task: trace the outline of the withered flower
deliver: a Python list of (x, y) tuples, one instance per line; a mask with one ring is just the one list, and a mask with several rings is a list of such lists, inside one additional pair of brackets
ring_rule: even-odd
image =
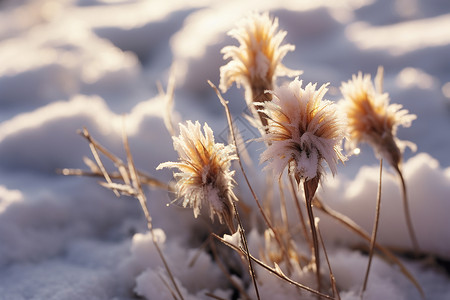
[(356, 75), (352, 75), (352, 80), (342, 83), (341, 89), (344, 99), (340, 102), (347, 116), (348, 124), (348, 133), (350, 140), (350, 148), (355, 148), (359, 143), (364, 142), (368, 143), (374, 150), (376, 155), (380, 160), (385, 158), (396, 171), (400, 178), (403, 196), (403, 204), (405, 217), (410, 236), (416, 255), (419, 248), (412, 224), (407, 196), (406, 184), (401, 169), (403, 151), (407, 145), (415, 152), (416, 145), (408, 141), (401, 141), (396, 137), (398, 126), (409, 127), (411, 126), (412, 121), (416, 119), (416, 115), (411, 114), (399, 104), (389, 104), (389, 97), (387, 93), (382, 93), (381, 89), (383, 74), (383, 68), (379, 67), (377, 77), (379, 79), (378, 86), (376, 90), (368, 73), (364, 75), (360, 72)]
[[(231, 58), (229, 62), (220, 68), (220, 89), (225, 93), (234, 81), (239, 88), (242, 83), (246, 91), (246, 100), (249, 107), (256, 114), (254, 110), (253, 103), (259, 103), (271, 100), (271, 95), (264, 92), (268, 90), (274, 89), (274, 82), (278, 76), (297, 76), (303, 72), (289, 69), (284, 66), (281, 62), (287, 53), (294, 50), (296, 46), (289, 44), (281, 45), (287, 33), (286, 31), (278, 30), (278, 18), (271, 20), (268, 13), (252, 13), (246, 18), (239, 22), (236, 28), (231, 30), (228, 34), (239, 41), (239, 47), (235, 46), (226, 46), (221, 51), (224, 55), (225, 60)], [(263, 125), (267, 124), (263, 115), (260, 112), (259, 117)]]
[(186, 125), (180, 124), (180, 135), (173, 138), (174, 149), (178, 152), (179, 158), (179, 162), (166, 162), (159, 165), (156, 169), (169, 168), (177, 168), (180, 172), (174, 174), (177, 181), (176, 185), (177, 195), (179, 199), (183, 198), (182, 206), (193, 208), (194, 216), (198, 218), (202, 205), (206, 205), (209, 207), (210, 217), (213, 221), (215, 214), (221, 223), (225, 222), (232, 232), (234, 232), (233, 217), (233, 205), (231, 201), (236, 201), (237, 199), (232, 190), (234, 182), (233, 177), (235, 171), (230, 171), (231, 160), (237, 159), (234, 146), (215, 143), (213, 133), (210, 127), (205, 122), (202, 133), (200, 122), (196, 121), (195, 124), (188, 120)]
[(264, 102), (262, 111), (267, 115), (269, 120), (268, 129), (268, 134), (263, 138), (269, 145), (260, 158), (262, 162), (269, 161), (267, 168), (272, 168), (279, 177), (289, 164), (289, 172), (294, 174), (299, 182), (301, 178), (307, 181), (320, 176), (324, 173), (322, 162), (326, 161), (333, 175), (337, 173), (337, 162), (345, 160), (340, 147), (345, 132), (344, 121), (339, 117), (335, 104), (323, 98), (327, 90), (327, 85), (323, 85), (316, 91), (316, 84), (309, 83), (303, 90), (301, 81), (296, 79), (287, 86), (277, 88), (272, 92), (274, 99), (270, 102)]
[(371, 80), (370, 74), (363, 75), (360, 71), (357, 75), (353, 75), (352, 80), (342, 83), (341, 89), (344, 99), (341, 104), (347, 116), (348, 123), (349, 145), (350, 149), (355, 148), (360, 142), (365, 142), (369, 144), (373, 147), (378, 158), (384, 158), (395, 168), (399, 168), (402, 161), (402, 153), (406, 145), (410, 146), (414, 151), (415, 147), (414, 143), (399, 140), (396, 136), (398, 126), (409, 127), (411, 126), (412, 121), (416, 119), (416, 115), (410, 114), (398, 104), (389, 104), (389, 97), (387, 93), (377, 92)]

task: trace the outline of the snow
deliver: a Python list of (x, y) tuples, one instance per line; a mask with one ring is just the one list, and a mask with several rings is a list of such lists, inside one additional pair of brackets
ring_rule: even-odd
[[(172, 180), (170, 170), (155, 171), (160, 163), (177, 160), (171, 138), (164, 125), (165, 105), (156, 85), (159, 80), (165, 88), (174, 61), (176, 120), (207, 122), (219, 143), (227, 126), (223, 108), (206, 81), (220, 83), (219, 68), (225, 64), (220, 49), (237, 43), (226, 34), (243, 17), (256, 8), (278, 18), (280, 29), (288, 31), (284, 42), (295, 45), (296, 50), (288, 53), (282, 63), (287, 67), (304, 71), (300, 78), (305, 83), (330, 84), (326, 99), (337, 102), (341, 97), (338, 87), (359, 71), (375, 75), (378, 66), (383, 65), (385, 70), (384, 91), (390, 94), (391, 103), (398, 103), (417, 116), (410, 128), (399, 128), (397, 137), (417, 143), (417, 153), (406, 150), (403, 167), (407, 185), (413, 223), (421, 250), (428, 255), (421, 259), (399, 257), (421, 285), (428, 299), (450, 299), (450, 274), (434, 261), (450, 261), (450, 155), (450, 2), (443, 0), (395, 0), (295, 1), (131, 0), (2, 0), (0, 8), (0, 299), (138, 299), (173, 299), (163, 281), (170, 282), (146, 227), (146, 223), (137, 201), (129, 197), (116, 198), (113, 193), (97, 185), (97, 179), (60, 176), (54, 170), (64, 168), (84, 168), (83, 156), (91, 157), (88, 144), (76, 132), (84, 127), (106, 148), (125, 159), (121, 136), (124, 123), (137, 167), (163, 181)], [(210, 231), (220, 227), (204, 213), (195, 219), (191, 211), (176, 205), (165, 206), (171, 199), (164, 190), (145, 189), (157, 239), (169, 263), (185, 299), (210, 299), (205, 292), (230, 300), (235, 292), (211, 254), (200, 246)], [(318, 193), (329, 206), (351, 218), (369, 233), (372, 227), (378, 179), (378, 163), (371, 148), (363, 145), (360, 154), (339, 165), (337, 175), (325, 177)], [(356, 249), (362, 240), (318, 211), (319, 223), (342, 299), (358, 299), (368, 256)], [(398, 180), (393, 170), (384, 164), (381, 217), (377, 241), (385, 246), (412, 250), (403, 214)], [(421, 299), (420, 294), (396, 267), (375, 255), (364, 299)], [(298, 299), (298, 290), (258, 267), (261, 299)], [(258, 137), (241, 115), (245, 108), (244, 91), (233, 86), (224, 96), (245, 140)], [(257, 163), (265, 145), (253, 141), (247, 145), (255, 169), (247, 167), (251, 183), (262, 199), (266, 183)], [(251, 252), (257, 256), (264, 247), (264, 234), (249, 227), (257, 221), (251, 216), (244, 223)], [(254, 298), (254, 290), (248, 277), (238, 275), (247, 271), (238, 256), (230, 255), (229, 264), (236, 265), (232, 278)], [(254, 202), (238, 170), (236, 195), (254, 211)], [(300, 267), (293, 275), (295, 280), (314, 287), (315, 277)], [(297, 221), (293, 204), (288, 219)], [(304, 243), (299, 241), (297, 248), (308, 251)], [(303, 291), (305, 299), (316, 297)], [(326, 265), (322, 264), (322, 273), (327, 274)]]
[[(450, 167), (443, 169), (436, 160), (426, 153), (419, 153), (405, 163), (404, 168), (404, 174), (409, 187), (408, 192), (413, 220), (423, 220), (413, 225), (419, 237), (419, 243), (425, 252), (435, 254), (446, 259), (450, 258), (449, 244), (443, 241), (450, 240), (450, 232), (445, 229), (448, 225), (448, 218), (446, 213), (450, 207), (448, 195), (450, 187)], [(369, 167), (363, 166), (354, 179), (349, 181), (336, 178), (336, 183), (329, 179), (329, 184), (322, 189), (323, 197), (330, 198), (329, 204), (335, 209), (345, 214), (369, 231), (373, 220), (373, 212), (375, 208), (375, 197), (378, 186), (379, 167), (375, 166)], [(401, 200), (401, 193), (397, 178), (393, 172), (385, 172), (382, 184), (382, 202), (379, 233), (377, 240), (381, 243), (403, 248), (408, 248), (410, 243), (405, 222)], [(323, 231), (326, 240), (341, 239), (347, 235), (350, 240), (352, 235), (347, 233), (340, 227), (330, 225), (327, 231)], [(323, 218), (322, 223), (328, 222)]]

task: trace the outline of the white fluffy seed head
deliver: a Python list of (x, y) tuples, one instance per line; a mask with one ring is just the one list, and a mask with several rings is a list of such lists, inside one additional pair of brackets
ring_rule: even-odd
[(268, 145), (267, 149), (262, 153), (260, 158), (261, 162), (269, 162), (266, 168), (272, 169), (276, 175), (280, 176), (289, 164), (289, 172), (293, 172), (297, 177), (307, 181), (322, 174), (324, 170), (322, 164), (323, 160), (327, 163), (333, 175), (337, 173), (337, 162), (345, 160), (340, 147), (345, 131), (345, 122), (339, 117), (335, 104), (323, 98), (327, 90), (327, 85), (323, 85), (316, 91), (316, 84), (309, 83), (306, 87), (302, 89), (302, 82), (296, 79), (287, 86), (280, 87), (271, 92), (274, 96), (272, 102), (264, 102), (262, 111), (268, 116), (268, 134), (263, 138)]

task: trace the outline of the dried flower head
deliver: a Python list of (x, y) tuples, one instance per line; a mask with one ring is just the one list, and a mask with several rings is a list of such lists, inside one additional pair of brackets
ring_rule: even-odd
[(205, 123), (203, 127), (204, 133), (203, 135), (200, 124), (197, 120), (194, 125), (191, 121), (187, 121), (187, 125), (180, 124), (180, 135), (173, 138), (174, 149), (178, 152), (179, 158), (179, 162), (166, 162), (159, 165), (156, 169), (169, 168), (178, 168), (179, 172), (173, 174), (177, 180), (176, 186), (178, 198), (184, 198), (183, 203), (184, 207), (190, 206), (193, 209), (195, 218), (199, 215), (202, 205), (205, 204), (209, 206), (211, 220), (215, 219), (213, 214), (217, 215), (221, 223), (225, 222), (230, 228), (234, 228), (232, 224), (233, 208), (231, 201), (237, 200), (232, 190), (234, 181), (233, 179), (234, 171), (229, 171), (232, 160), (237, 159), (234, 146), (215, 143), (213, 133), (210, 127)]
[(402, 153), (406, 145), (410, 146), (414, 151), (415, 147), (414, 143), (398, 140), (396, 136), (398, 126), (409, 127), (414, 119), (416, 119), (416, 115), (408, 114), (408, 110), (402, 109), (402, 105), (396, 104), (389, 104), (389, 97), (387, 93), (382, 93), (376, 90), (371, 80), (370, 74), (363, 75), (360, 71), (357, 75), (353, 75), (351, 80), (341, 85), (341, 89), (344, 99), (341, 104), (347, 116), (349, 141), (348, 148), (351, 149), (356, 147), (360, 142), (365, 142), (371, 145), (375, 150), (377, 157), (387, 159), (392, 166), (398, 168), (402, 159)]
[(268, 167), (273, 169), (280, 177), (286, 166), (289, 165), (289, 172), (294, 174), (299, 182), (301, 178), (306, 181), (314, 178), (318, 179), (323, 172), (322, 162), (326, 161), (333, 175), (337, 172), (337, 162), (345, 160), (340, 147), (345, 131), (344, 122), (339, 118), (335, 104), (327, 100), (322, 100), (327, 90), (327, 83), (316, 90), (316, 84), (309, 83), (303, 90), (302, 83), (297, 78), (287, 86), (277, 88), (272, 92), (274, 99), (263, 104), (263, 110), (269, 118), (268, 133), (263, 139), (268, 142), (268, 147), (260, 156), (261, 161), (270, 161)]
[(228, 34), (234, 38), (240, 43), (239, 47), (233, 46), (224, 47), (221, 52), (224, 54), (224, 60), (231, 58), (232, 60), (220, 68), (220, 88), (224, 93), (235, 81), (238, 87), (242, 84), (246, 90), (246, 99), (250, 107), (253, 109), (252, 102), (263, 102), (271, 99), (270, 94), (265, 94), (265, 90), (273, 90), (274, 82), (277, 76), (297, 76), (303, 72), (288, 69), (281, 62), (287, 52), (295, 50), (295, 46), (290, 44), (280, 45), (288, 32), (278, 29), (278, 19), (271, 20), (268, 13), (259, 14), (254, 12), (240, 22), (239, 22), (237, 28), (231, 30)]

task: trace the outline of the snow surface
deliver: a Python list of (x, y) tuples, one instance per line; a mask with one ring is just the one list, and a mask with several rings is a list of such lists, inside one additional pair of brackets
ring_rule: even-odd
[[(399, 103), (418, 117), (409, 128), (399, 128), (399, 139), (412, 141), (418, 145), (418, 153), (405, 152), (404, 172), (410, 197), (412, 217), (420, 246), (431, 257), (419, 260), (401, 259), (424, 288), (427, 299), (450, 299), (450, 279), (448, 273), (433, 263), (433, 257), (450, 260), (450, 63), (450, 2), (446, 0), (245, 1), (181, 0), (151, 1), (137, 0), (2, 0), (0, 8), (0, 299), (137, 299), (137, 295), (150, 299), (173, 299), (161, 279), (163, 266), (147, 232), (144, 218), (137, 202), (129, 197), (117, 198), (90, 178), (64, 177), (54, 173), (57, 168), (84, 168), (82, 156), (90, 156), (88, 144), (75, 133), (84, 126), (105, 146), (123, 157), (121, 138), (122, 115), (126, 114), (126, 126), (136, 166), (168, 182), (171, 171), (155, 171), (159, 163), (176, 159), (171, 139), (164, 125), (164, 105), (157, 89), (157, 80), (166, 85), (172, 62), (176, 61), (175, 109), (180, 120), (208, 122), (218, 139), (225, 139), (226, 121), (222, 108), (206, 80), (219, 84), (219, 67), (225, 64), (219, 49), (237, 42), (225, 34), (238, 20), (255, 8), (279, 18), (280, 28), (288, 32), (286, 42), (296, 46), (296, 50), (287, 54), (284, 63), (289, 68), (305, 70), (301, 78), (305, 82), (331, 83), (327, 98), (334, 101), (340, 98), (339, 85), (359, 71), (374, 75), (379, 64), (385, 67), (384, 90), (389, 93), (392, 102)], [(149, 205), (159, 241), (186, 299), (209, 299), (204, 292), (231, 299), (233, 292), (220, 269), (207, 252), (197, 249), (207, 233), (208, 219), (194, 219), (191, 210), (165, 204), (170, 200), (164, 191), (147, 190)], [(335, 178), (327, 177), (319, 193), (329, 205), (350, 217), (369, 232), (372, 226), (379, 167), (371, 149), (363, 145), (361, 155), (351, 157)], [(330, 219), (319, 214), (321, 227), (342, 299), (358, 299), (368, 257), (352, 247), (361, 240)], [(401, 205), (398, 183), (391, 169), (385, 165), (380, 228), (378, 242), (407, 250), (410, 246)], [(396, 269), (375, 256), (365, 299), (421, 299), (414, 286)], [(298, 298), (298, 291), (258, 268), (261, 299), (281, 299)], [(225, 95), (238, 125), (245, 126), (241, 114), (245, 109), (242, 90), (233, 87)], [(256, 254), (265, 241), (260, 233), (253, 231), (249, 235), (250, 250)], [(241, 178), (237, 176), (241, 198), (250, 206), (255, 205)], [(256, 162), (264, 146), (253, 141), (247, 148)], [(262, 193), (265, 180), (259, 176), (250, 176), (255, 188)], [(304, 277), (295, 279), (314, 286), (314, 277), (309, 273), (302, 273)], [(256, 131), (244, 126), (243, 139), (252, 139)], [(188, 263), (197, 255), (196, 263), (191, 267)], [(247, 292), (255, 293), (250, 285)]]

